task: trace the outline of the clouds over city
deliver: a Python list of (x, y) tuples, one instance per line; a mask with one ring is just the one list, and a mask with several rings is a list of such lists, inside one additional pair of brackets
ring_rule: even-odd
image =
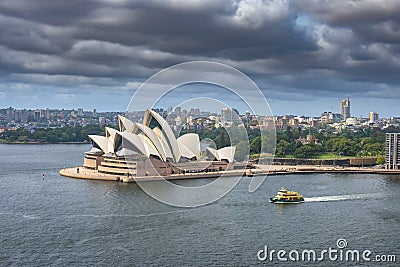
[(0, 4), (0, 79), (3, 104), (4, 95), (12, 95), (16, 84), (22, 84), (28, 87), (45, 88), (47, 93), (68, 87), (68, 94), (92, 94), (97, 91), (118, 93), (133, 89), (129, 84), (143, 81), (157, 71), (174, 64), (194, 60), (211, 60), (228, 64), (241, 70), (255, 80), (266, 95), (276, 100), (284, 98), (301, 100), (319, 98), (340, 98), (348, 95), (360, 97), (400, 98), (400, 2), (395, 0), (333, 1), (302, 0), (298, 1), (230, 1), (226, 0), (184, 1), (177, 0), (157, 1), (91, 0), (87, 1), (17, 0), (2, 0)]

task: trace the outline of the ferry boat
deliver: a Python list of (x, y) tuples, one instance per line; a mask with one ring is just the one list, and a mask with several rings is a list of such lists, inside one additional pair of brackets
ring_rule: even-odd
[(272, 203), (281, 204), (300, 203), (304, 201), (304, 199), (302, 195), (297, 192), (288, 190), (283, 187), (278, 191), (277, 196), (270, 198), (270, 202)]

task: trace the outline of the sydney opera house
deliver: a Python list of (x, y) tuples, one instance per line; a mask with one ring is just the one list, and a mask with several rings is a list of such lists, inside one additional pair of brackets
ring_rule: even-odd
[(84, 163), (84, 167), (89, 169), (96, 170), (101, 173), (123, 176), (136, 176), (140, 177), (149, 176), (165, 176), (177, 174), (196, 173), (204, 172), (205, 173), (223, 171), (234, 168), (233, 164), (235, 151), (235, 147), (231, 146), (218, 149), (207, 147), (201, 158), (199, 135), (193, 133), (189, 133), (176, 138), (173, 131), (165, 120), (159, 114), (152, 110), (147, 109), (144, 116), (143, 123), (136, 123), (131, 121), (123, 116), (119, 116), (119, 130), (107, 127), (105, 129), (106, 136), (93, 135), (89, 135), (93, 148), (85, 154)]

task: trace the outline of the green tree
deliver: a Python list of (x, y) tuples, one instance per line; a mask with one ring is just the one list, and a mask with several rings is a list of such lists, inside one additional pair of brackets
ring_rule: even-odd
[(360, 147), (359, 144), (354, 141), (350, 139), (345, 137), (341, 137), (340, 139), (335, 142), (332, 148), (333, 151), (337, 153), (339, 153), (343, 152), (344, 155), (348, 156), (352, 156), (356, 155), (357, 152), (360, 151)]
[(382, 156), (378, 157), (378, 158), (376, 163), (379, 164), (385, 164), (385, 157)]
[(225, 129), (221, 129), (221, 130), (218, 135), (215, 139), (215, 143), (218, 149), (222, 148), (223, 147), (229, 146), (231, 145), (230, 138)]
[(253, 154), (259, 154), (261, 150), (261, 136), (257, 136), (256, 138), (251, 141), (250, 146), (250, 153)]
[(240, 141), (236, 146), (235, 152), (235, 156), (234, 157), (236, 161), (243, 161), (248, 159), (249, 151), (249, 147), (248, 142), (244, 141)]
[(323, 148), (321, 145), (311, 144), (306, 144), (306, 145), (299, 147), (294, 151), (294, 157), (299, 158), (311, 158), (316, 156), (322, 152), (323, 152)]
[(291, 144), (288, 142), (284, 140), (282, 140), (277, 144), (276, 149), (276, 156), (280, 157), (284, 157), (284, 156), (289, 154), (291, 150)]

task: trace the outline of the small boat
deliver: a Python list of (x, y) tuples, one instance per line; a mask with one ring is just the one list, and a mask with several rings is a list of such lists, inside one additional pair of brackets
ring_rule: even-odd
[(304, 199), (302, 195), (297, 192), (288, 190), (283, 187), (278, 191), (277, 196), (270, 198), (270, 203), (283, 204), (289, 204), (293, 203), (294, 204), (304, 202)]

